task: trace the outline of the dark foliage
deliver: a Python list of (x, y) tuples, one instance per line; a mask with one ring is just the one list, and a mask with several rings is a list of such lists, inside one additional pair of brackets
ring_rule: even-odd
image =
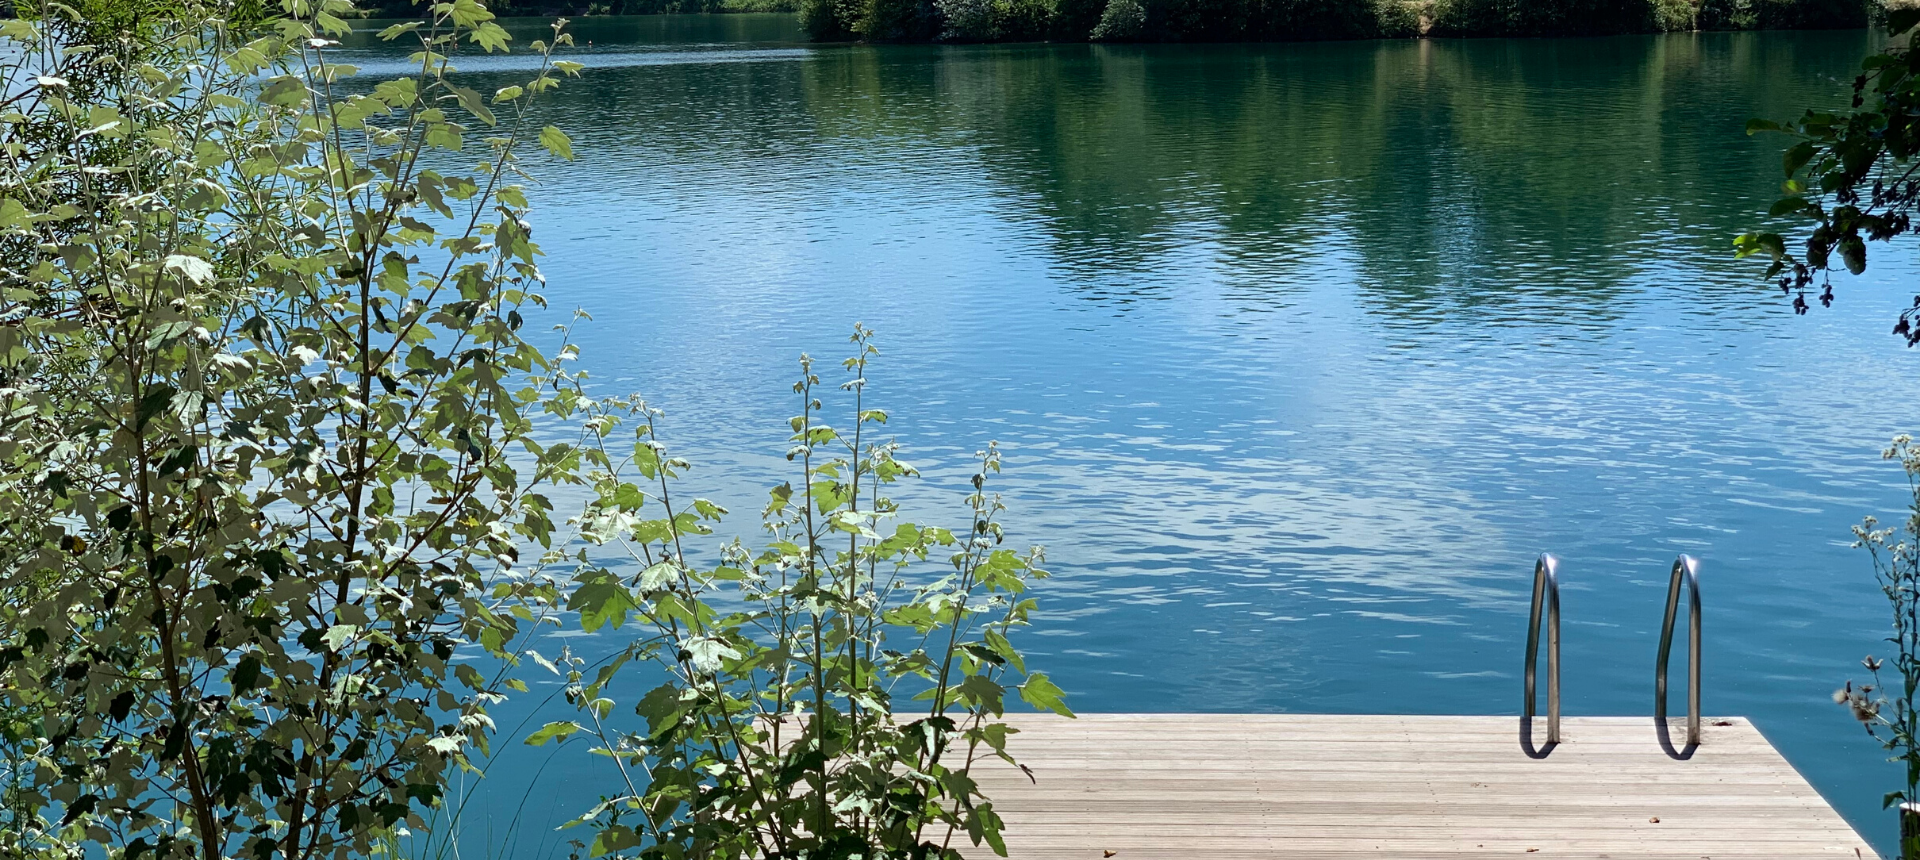
[[(1764, 254), (1773, 260), (1767, 274), (1792, 298), (1796, 312), (1808, 311), (1807, 291), (1815, 291), (1823, 307), (1835, 300), (1830, 275), (1835, 263), (1857, 276), (1868, 267), (1867, 241), (1890, 241), (1912, 232), (1914, 211), (1920, 203), (1920, 182), (1914, 178), (1920, 147), (1920, 62), (1905, 42), (1866, 59), (1854, 81), (1851, 112), (1808, 111), (1797, 120), (1781, 123), (1756, 119), (1748, 124), (1748, 132), (1783, 132), (1799, 139), (1783, 156), (1784, 195), (1772, 205), (1769, 215), (1810, 221), (1811, 229), (1796, 249), (1778, 232), (1753, 232), (1737, 238), (1736, 246), (1741, 257)], [(1920, 343), (1920, 295), (1901, 316), (1893, 330), (1911, 345)], [(1911, 39), (1920, 20), (1920, 7), (1889, 11), (1888, 31)]]
[[(1416, 36), (1491, 37), (1593, 36), (1703, 29), (1829, 29), (1867, 26), (1871, 0), (998, 0), (992, 3), (992, 26), (947, 27), (936, 5), (906, 0), (803, 0), (802, 19), (817, 40), (927, 41), (945, 39), (960, 41), (1123, 41), (1170, 42), (1297, 41), (1412, 37)], [(718, 2), (714, 0), (645, 0), (649, 2)]]
[[(932, 0), (508, 0), (492, 4), (499, 14), (513, 16), (797, 11), (810, 38), (821, 42), (1040, 41), (1115, 40), (1165, 42), (1300, 41), (1438, 36), (1465, 37), (1585, 36), (1696, 30), (1835, 29), (1867, 27), (1876, 0), (993, 0), (991, 37), (957, 34)], [(1145, 26), (1120, 32), (1095, 33), (1113, 1), (1145, 10)], [(377, 17), (417, 17), (425, 14), (421, 0), (377, 0), (362, 5)]]
[(800, 22), (810, 39), (817, 42), (841, 42), (855, 39), (854, 25), (861, 15), (864, 3), (859, 0), (800, 0), (799, 12)]
[(867, 41), (880, 42), (929, 42), (939, 35), (941, 20), (930, 0), (867, 0), (861, 14), (854, 22), (854, 33)]
[[(748, 11), (796, 11), (800, 5), (794, 0), (679, 0), (503, 0), (488, 4), (501, 17), (551, 17), (555, 16), (714, 13)], [(375, 0), (358, 6), (371, 16), (381, 18), (425, 17), (428, 4), (419, 0)]]

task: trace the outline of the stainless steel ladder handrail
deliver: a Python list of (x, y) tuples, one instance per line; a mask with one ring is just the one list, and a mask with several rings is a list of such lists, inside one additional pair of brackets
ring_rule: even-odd
[(1689, 632), (1687, 744), (1694, 745), (1700, 743), (1701, 693), (1701, 604), (1697, 579), (1699, 560), (1683, 553), (1677, 557), (1672, 568), (1664, 618), (1657, 656), (1655, 720), (1664, 727), (1667, 719), (1667, 693), (1668, 667), (1681, 586), (1684, 579), (1689, 595)]
[(1560, 607), (1557, 577), (1558, 558), (1544, 552), (1538, 558), (1535, 568), (1526, 656), (1524, 718), (1529, 726), (1536, 713), (1536, 675), (1541, 621), (1544, 601), (1548, 630), (1548, 743), (1558, 743), (1560, 739)]

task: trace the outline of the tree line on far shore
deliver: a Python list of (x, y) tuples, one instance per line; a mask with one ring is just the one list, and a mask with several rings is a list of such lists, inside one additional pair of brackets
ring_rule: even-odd
[(1105, 41), (1174, 42), (1289, 41), (1377, 38), (1575, 36), (1708, 30), (1792, 29), (1838, 29), (1866, 27), (1881, 11), (1872, 0), (1498, 0), (802, 0), (801, 15), (811, 38), (822, 41)]
[[(1882, 16), (1879, 0), (511, 0), (493, 5), (501, 15), (563, 15), (758, 12), (799, 12), (809, 36), (816, 41), (937, 42), (1107, 41), (1168, 42), (1297, 41), (1382, 38), (1579, 36), (1717, 30), (1862, 28)], [(416, 0), (379, 0), (362, 6), (377, 17), (408, 17), (419, 13)]]

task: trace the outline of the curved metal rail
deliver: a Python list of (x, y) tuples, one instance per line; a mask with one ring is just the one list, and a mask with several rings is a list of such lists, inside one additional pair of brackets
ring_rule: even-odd
[(1655, 719), (1664, 726), (1667, 719), (1667, 685), (1671, 646), (1679, 603), (1680, 589), (1684, 579), (1689, 595), (1689, 618), (1687, 743), (1694, 746), (1700, 742), (1701, 636), (1701, 604), (1697, 580), (1699, 561), (1683, 553), (1674, 561), (1657, 657)]
[(1539, 556), (1535, 567), (1529, 628), (1526, 651), (1524, 719), (1530, 724), (1536, 713), (1536, 674), (1543, 603), (1545, 608), (1548, 631), (1548, 728), (1547, 743), (1560, 743), (1560, 607), (1557, 577), (1557, 557), (1544, 553)]

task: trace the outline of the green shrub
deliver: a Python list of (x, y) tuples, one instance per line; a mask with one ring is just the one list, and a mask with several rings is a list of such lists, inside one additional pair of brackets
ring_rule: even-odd
[(1701, 0), (1695, 19), (1697, 28), (1703, 30), (1800, 29), (1850, 29), (1867, 27), (1879, 6), (1871, 0)]
[(1467, 36), (1522, 36), (1605, 35), (1653, 31), (1657, 29), (1653, 0), (1440, 0), (1435, 15), (1435, 32), (1444, 35)]
[[(596, 831), (589, 855), (661, 858), (915, 858), (958, 860), (961, 839), (1005, 855), (998, 815), (967, 773), (981, 761), (1009, 758), (1003, 709), (1014, 700), (1070, 716), (1059, 690), (1044, 674), (1029, 671), (1011, 640), (1035, 606), (1025, 587), (1042, 576), (1038, 547), (1020, 553), (1004, 546), (1003, 505), (985, 486), (1000, 466), (994, 446), (980, 452), (957, 529), (913, 524), (887, 496), (892, 484), (916, 475), (881, 431), (889, 416), (864, 400), (872, 333), (857, 327), (844, 384), (823, 383), (806, 356), (794, 391), (802, 408), (788, 423), (793, 480), (772, 488), (762, 515), (766, 543), (758, 549), (710, 538), (723, 509), (682, 493), (678, 477), (689, 465), (667, 453), (648, 410), (632, 441), (605, 439), (595, 451), (597, 496), (580, 519), (587, 542), (569, 603), (585, 630), (636, 626), (629, 645), (599, 666), (568, 652), (552, 663), (580, 717), (548, 724), (525, 740), (533, 745), (579, 735), (603, 758), (613, 799), (590, 808), (580, 819)], [(833, 387), (843, 391), (846, 413), (828, 424), (820, 397)]]
[(940, 17), (932, 0), (863, 0), (859, 15), (853, 19), (853, 33), (864, 40), (875, 42), (930, 42), (941, 34)]
[(1436, 0), (1434, 11), (1433, 34), (1451, 36), (1506, 35), (1511, 25), (1513, 0)]
[[(873, 40), (1022, 41), (1048, 38), (1067, 41), (1196, 41), (1403, 38), (1427, 35), (1462, 37), (1577, 36), (1703, 30), (1859, 28), (1867, 25), (1880, 8), (1875, 0), (991, 0), (991, 5), (973, 0), (935, 0), (935, 7), (916, 0), (801, 0), (803, 22), (816, 39), (868, 38)], [(693, 2), (697, 0), (631, 0), (635, 2)]]
[[(787, 453), (799, 480), (772, 489), (760, 552), (735, 541), (686, 552), (725, 511), (671, 494), (683, 462), (666, 455), (644, 403), (588, 396), (565, 333), (551, 355), (521, 336), (543, 302), (520, 151), (571, 161), (571, 139), (535, 120), (534, 100), (580, 69), (549, 54), (570, 41), (556, 24), (517, 84), (491, 76), (489, 98), (457, 82), (435, 54), (504, 52), (509, 33), (473, 0), (436, 5), (431, 21), (387, 29), (422, 52), (395, 78), (363, 82), (331, 58), (355, 8), (345, 0), (289, 0), (288, 17), (258, 31), (229, 29), (228, 6), (187, 0), (176, 12), (142, 18), (114, 51), (79, 50), (98, 24), (50, 3), (1, 24), (0, 87), (10, 94), (0, 164), (0, 285), (12, 307), (0, 320), (0, 441), (0, 859), (345, 860), (378, 856), (447, 805), (454, 778), (474, 770), (496, 735), (489, 707), (528, 688), (513, 670), (524, 657), (560, 675), (584, 722), (548, 725), (527, 742), (590, 734), (621, 775), (614, 797), (581, 818), (596, 832), (592, 856), (700, 857), (959, 857), (950, 839), (999, 848), (1000, 820), (966, 773), (988, 757), (1010, 760), (1002, 706), (1014, 700), (1069, 716), (1061, 691), (1008, 641), (1031, 613), (1041, 551), (1004, 548), (1003, 505), (985, 486), (1000, 460), (991, 442), (980, 455), (956, 530), (901, 522), (885, 488), (916, 473), (879, 434), (888, 416), (862, 402), (871, 332), (856, 330), (843, 432), (821, 423), (820, 381), (805, 358)], [(559, 619), (563, 600), (587, 631), (635, 620), (648, 630), (608, 665), (533, 652), (532, 632)], [(659, 685), (613, 715), (611, 698), (643, 679)], [(637, 711), (644, 733), (606, 728)], [(577, 500), (563, 530), (552, 498)]]
[(1266, 0), (1147, 0), (1148, 31), (1155, 40), (1176, 41), (1239, 41), (1259, 38), (1258, 29)]
[(1098, 23), (1090, 33), (1090, 39), (1097, 41), (1137, 41), (1145, 36), (1147, 22), (1147, 10), (1140, 0), (1108, 0)]
[(1756, 28), (1758, 20), (1755, 0), (1700, 0), (1694, 16), (1694, 25), (1696, 29), (1708, 31), (1745, 30)]
[(799, 22), (811, 41), (822, 42), (850, 41), (855, 38), (854, 22), (859, 19), (862, 11), (858, 0), (800, 0)]
[(995, 0), (993, 5), (997, 30), (1001, 39), (1007, 41), (1037, 41), (1046, 39), (1054, 32), (1057, 8), (1054, 0)]
[[(556, 613), (557, 584), (519, 554), (554, 538), (548, 491), (577, 479), (577, 440), (534, 430), (535, 416), (568, 409), (573, 394), (550, 386), (554, 361), (521, 336), (542, 288), (519, 157), (531, 145), (571, 159), (569, 138), (530, 119), (530, 103), (578, 67), (547, 55), (566, 35), (534, 43), (526, 77), (490, 77), (485, 98), (426, 58), (387, 80), (362, 80), (332, 58), (355, 7), (343, 0), (278, 4), (285, 18), (255, 27), (256, 6), (186, 0), (145, 14), (110, 51), (79, 43), (69, 7), (37, 2), (0, 28), (12, 49), (0, 62), (11, 117), (0, 131), (0, 286), (10, 306), (0, 331), (0, 739), (0, 857), (310, 860), (363, 856), (444, 799), (452, 777), (490, 742), (489, 705), (525, 687), (505, 674), (529, 631)], [(384, 34), (425, 54), (505, 51), (509, 35), (480, 4), (461, 0)]]
[(1755, 26), (1760, 29), (1854, 29), (1869, 26), (1869, 5), (1865, 0), (1753, 0), (1757, 20)]
[(1375, 8), (1379, 35), (1384, 38), (1413, 38), (1423, 34), (1432, 6), (1431, 0), (1379, 0)]
[(1380, 7), (1367, 0), (1264, 0), (1257, 19), (1249, 29), (1251, 34), (1263, 38), (1293, 40), (1353, 39), (1373, 38), (1381, 35)]
[(942, 20), (943, 27), (940, 38), (944, 41), (957, 42), (981, 42), (994, 40), (999, 34), (993, 0), (936, 0), (936, 9)]
[(1607, 35), (1656, 31), (1654, 0), (1536, 0), (1522, 5), (1519, 32), (1532, 35)]
[(1092, 31), (1099, 25), (1106, 6), (1105, 0), (1056, 0), (1056, 9), (1053, 24), (1052, 38), (1063, 41), (1086, 41), (1092, 38)]
[[(1884, 796), (1883, 804), (1888, 808), (1920, 800), (1920, 449), (1908, 435), (1899, 435), (1882, 458), (1900, 460), (1909, 483), (1908, 510), (1898, 526), (1881, 528), (1876, 518), (1869, 516), (1851, 530), (1855, 539), (1851, 546), (1868, 550), (1877, 582), (1889, 604), (1892, 633), (1883, 640), (1894, 649), (1890, 660), (1868, 655), (1862, 662), (1873, 681), (1857, 686), (1851, 679), (1833, 695), (1835, 702), (1849, 709), (1871, 737), (1883, 745), (1903, 767), (1901, 788)], [(1899, 856), (1911, 857), (1920, 851), (1920, 839), (1903, 831)], [(1897, 679), (1891, 686), (1882, 681), (1881, 670), (1889, 664)]]
[(1664, 32), (1683, 32), (1695, 30), (1695, 8), (1691, 0), (1655, 0), (1652, 11), (1654, 29)]

